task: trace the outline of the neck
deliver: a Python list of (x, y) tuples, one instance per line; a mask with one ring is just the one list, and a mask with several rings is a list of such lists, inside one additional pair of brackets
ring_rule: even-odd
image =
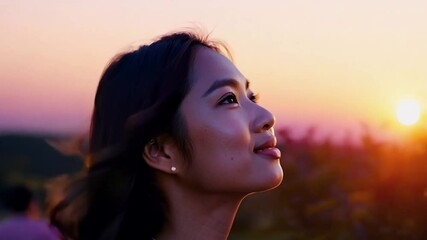
[(202, 239), (209, 240), (226, 240), (229, 234), (239, 206), (244, 196), (214, 196), (211, 194), (198, 194), (181, 191), (175, 191), (167, 193), (167, 197), (169, 206), (168, 218), (163, 229), (156, 238), (158, 240), (166, 240), (170, 239), (181, 240)]

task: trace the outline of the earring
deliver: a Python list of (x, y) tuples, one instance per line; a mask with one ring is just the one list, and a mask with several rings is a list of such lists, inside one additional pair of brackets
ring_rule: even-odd
[(172, 172), (174, 172), (178, 169), (177, 168), (173, 166), (170, 168)]
[(154, 138), (152, 139), (150, 139), (148, 143), (150, 145), (154, 145), (156, 142)]

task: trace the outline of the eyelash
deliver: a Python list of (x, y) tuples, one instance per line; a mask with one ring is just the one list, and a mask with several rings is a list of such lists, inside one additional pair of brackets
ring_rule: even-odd
[[(230, 104), (238, 104), (237, 98), (235, 94), (230, 92), (231, 93), (227, 93), (219, 102), (219, 105)], [(252, 94), (249, 96), (248, 97), (252, 102), (257, 103), (259, 99), (259, 95), (257, 94)], [(231, 101), (228, 101), (229, 100)], [(227, 101), (229, 102), (226, 102)]]
[(250, 100), (255, 103), (258, 103), (259, 99), (259, 94), (251, 94), (249, 97)]
[(238, 104), (237, 98), (236, 97), (234, 93), (228, 92), (230, 93), (227, 93), (224, 97), (220, 99), (219, 104), (219, 105), (232, 104), (236, 104), (234, 103)]

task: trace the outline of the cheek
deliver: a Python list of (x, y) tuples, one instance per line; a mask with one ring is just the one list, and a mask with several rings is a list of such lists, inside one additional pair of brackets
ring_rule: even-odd
[(250, 150), (251, 142), (251, 138), (247, 123), (239, 118), (235, 118), (222, 121), (224, 119), (217, 119), (214, 121), (204, 121), (204, 124), (199, 124), (191, 129), (189, 136), (193, 144), (194, 151), (203, 155), (206, 157), (208, 153), (217, 157), (222, 157), (216, 161), (221, 161), (221, 159), (230, 159), (235, 158), (234, 154), (241, 154)]
[(250, 172), (253, 166), (251, 157), (252, 151), (251, 136), (246, 123), (243, 121), (223, 121), (214, 121), (205, 121), (205, 124), (199, 124), (191, 129), (189, 133), (193, 147), (192, 162), (191, 162), (188, 176), (190, 181), (205, 189), (217, 190), (231, 188), (230, 183), (237, 183), (236, 174), (245, 175)]

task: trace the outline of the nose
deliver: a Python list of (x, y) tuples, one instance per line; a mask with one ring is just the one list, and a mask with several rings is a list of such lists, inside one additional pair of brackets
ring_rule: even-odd
[(263, 107), (256, 105), (258, 107), (256, 110), (256, 115), (254, 124), (255, 132), (260, 133), (260, 132), (264, 132), (269, 130), (272, 129), (276, 121), (274, 115), (269, 111)]

